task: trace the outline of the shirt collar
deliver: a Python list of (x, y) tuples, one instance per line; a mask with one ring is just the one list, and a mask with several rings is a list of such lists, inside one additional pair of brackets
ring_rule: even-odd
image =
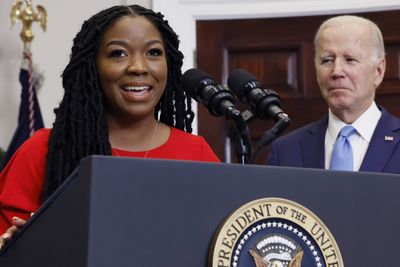
[[(374, 101), (370, 106), (356, 121), (351, 124), (357, 131), (360, 136), (369, 143), (372, 137), (374, 131), (379, 120), (381, 116), (381, 112)], [(336, 139), (337, 136), (340, 130), (347, 124), (343, 122), (337, 117), (333, 114), (331, 110), (329, 109), (328, 129), (328, 133), (332, 138)]]
[(369, 143), (371, 139), (379, 120), (381, 116), (381, 112), (377, 106), (375, 102), (373, 102), (369, 108), (352, 124), (355, 129), (357, 130), (361, 137)]

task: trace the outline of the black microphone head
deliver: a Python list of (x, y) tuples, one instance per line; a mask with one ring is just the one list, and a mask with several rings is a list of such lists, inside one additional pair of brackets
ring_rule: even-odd
[(229, 87), (240, 99), (244, 99), (246, 96), (246, 91), (249, 84), (254, 83), (259, 87), (260, 83), (252, 74), (243, 69), (238, 69), (233, 71), (232, 71), (229, 76), (227, 82)]
[(200, 102), (201, 100), (200, 90), (206, 86), (209, 85), (216, 85), (216, 83), (214, 79), (207, 73), (195, 68), (193, 68), (188, 70), (183, 74), (181, 79), (182, 87), (191, 97)]

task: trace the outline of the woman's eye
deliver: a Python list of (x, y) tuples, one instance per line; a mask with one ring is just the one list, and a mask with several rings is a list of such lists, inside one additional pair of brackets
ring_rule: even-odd
[(164, 53), (163, 52), (162, 50), (157, 48), (152, 48), (154, 49), (150, 49), (148, 52), (149, 55), (152, 56), (160, 56)]
[(118, 49), (114, 50), (109, 53), (109, 57), (122, 57), (127, 55), (125, 51), (121, 49)]

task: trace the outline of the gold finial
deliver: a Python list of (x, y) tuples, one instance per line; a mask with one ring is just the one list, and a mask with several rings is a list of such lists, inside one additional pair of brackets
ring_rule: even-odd
[(11, 20), (11, 26), (13, 26), (18, 20), (22, 20), (23, 26), (20, 36), (25, 45), (33, 40), (34, 37), (31, 28), (33, 22), (37, 21), (40, 25), (43, 30), (46, 31), (47, 13), (44, 7), (40, 5), (37, 5), (37, 13), (33, 9), (31, 0), (25, 0), (26, 7), (22, 9), (23, 1), (17, 1), (12, 7), (10, 16)]

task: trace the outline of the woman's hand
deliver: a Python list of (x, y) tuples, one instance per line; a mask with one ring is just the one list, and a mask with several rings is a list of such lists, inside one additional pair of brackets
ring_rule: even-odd
[(13, 217), (12, 220), (13, 226), (12, 226), (6, 230), (6, 232), (0, 236), (0, 249), (4, 246), (6, 242), (10, 240), (14, 235), (26, 222), (26, 220), (24, 220), (18, 217)]

